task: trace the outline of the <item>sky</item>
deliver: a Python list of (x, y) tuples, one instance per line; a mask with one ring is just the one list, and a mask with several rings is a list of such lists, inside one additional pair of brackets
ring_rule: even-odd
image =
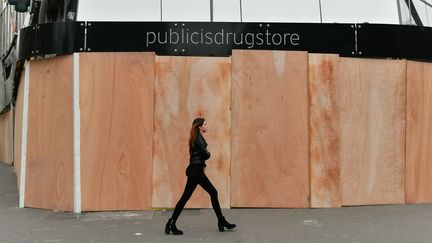
[[(397, 0), (298, 0), (213, 0), (213, 14), (215, 22), (321, 22), (320, 9), (320, 1), (321, 5), (322, 23), (361, 23), (365, 22), (374, 23), (399, 24)], [(210, 21), (210, 0), (79, 0), (78, 20), (93, 21), (161, 21), (161, 16), (163, 21)], [(428, 7), (419, 0), (414, 0), (419, 12), (422, 16), (426, 25), (426, 19), (430, 16), (432, 25), (432, 8)], [(242, 7), (240, 12), (240, 3)]]

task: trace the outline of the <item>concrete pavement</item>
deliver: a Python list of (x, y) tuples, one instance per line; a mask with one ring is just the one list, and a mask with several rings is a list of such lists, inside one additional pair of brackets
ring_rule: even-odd
[(183, 236), (164, 235), (163, 228), (172, 211), (164, 211), (105, 212), (101, 213), (89, 213), (77, 214), (36, 209), (18, 208), (18, 195), (15, 175), (10, 167), (0, 163), (0, 243), (28, 243), (101, 242), (105, 243), (116, 242), (177, 242), (273, 242), (342, 243), (350, 242), (393, 243), (432, 243), (432, 204), (347, 207), (335, 209), (231, 209), (223, 210), (226, 217), (229, 221), (239, 225), (235, 230), (221, 233), (217, 231), (217, 223), (215, 215), (211, 209), (194, 210), (185, 210), (180, 217), (177, 226), (185, 232)]

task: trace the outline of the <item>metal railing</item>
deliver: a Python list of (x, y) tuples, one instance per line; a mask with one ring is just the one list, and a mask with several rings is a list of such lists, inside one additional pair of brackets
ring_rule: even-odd
[(15, 11), (14, 6), (10, 5), (6, 2), (2, 0), (0, 0), (1, 4), (0, 23), (0, 57), (3, 57), (7, 53), (14, 38), (14, 35), (18, 34), (19, 29), (23, 26), (26, 13), (19, 13)]

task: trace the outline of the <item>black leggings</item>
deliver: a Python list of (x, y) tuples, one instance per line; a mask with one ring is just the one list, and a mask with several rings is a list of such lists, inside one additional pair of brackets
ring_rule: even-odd
[(189, 166), (187, 173), (188, 177), (184, 192), (177, 204), (175, 208), (173, 213), (172, 218), (174, 222), (176, 221), (187, 202), (192, 195), (198, 184), (210, 195), (211, 199), (212, 206), (217, 217), (220, 218), (223, 216), (221, 210), (218, 199), (218, 195), (217, 191), (208, 178), (204, 173), (204, 168), (200, 167)]

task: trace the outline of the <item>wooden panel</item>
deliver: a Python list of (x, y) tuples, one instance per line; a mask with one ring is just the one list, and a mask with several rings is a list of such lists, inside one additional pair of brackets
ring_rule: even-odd
[(26, 178), (25, 206), (61, 210), (72, 210), (73, 204), (72, 153), (72, 109), (73, 75), (72, 56), (64, 56), (38, 61), (32, 62), (30, 73), (29, 100), (28, 138), (27, 149)]
[(12, 165), (13, 161), (13, 136), (14, 130), (13, 132), (14, 114), (12, 110), (8, 112), (7, 115), (8, 123), (7, 121), (8, 126), (7, 131), (7, 142), (5, 148), (7, 156), (6, 157), (6, 162), (7, 164)]
[(86, 211), (109, 210), (139, 210), (151, 208), (152, 174), (154, 81), (154, 53), (89, 53), (80, 55), (80, 93), (81, 125), (81, 176), (82, 210)]
[(0, 115), (0, 162), (10, 165), (12, 164), (12, 150), (13, 136), (12, 138), (13, 130), (13, 114), (12, 110)]
[(342, 205), (394, 204), (404, 203), (405, 199), (404, 191), (405, 163), (405, 107), (406, 90), (405, 86), (406, 74), (406, 61), (340, 58), (338, 85), (339, 90), (341, 138), (342, 191)]
[(307, 69), (307, 52), (266, 51), (233, 51), (232, 130), (232, 146), (231, 150), (232, 162), (231, 206), (238, 207), (308, 207), (309, 188), (308, 143), (308, 92)]
[(6, 153), (5, 146), (6, 140), (7, 138), (5, 129), (7, 124), (7, 118), (5, 114), (0, 114), (0, 163), (6, 163)]
[(24, 84), (25, 72), (23, 69), (23, 72), (18, 89), (15, 107), (15, 122), (14, 127), (15, 125), (14, 138), (14, 170), (17, 176), (17, 185), (18, 191), (20, 188), (20, 184), (21, 162), (21, 148), (22, 142), (21, 144), (22, 136), (22, 122), (23, 110), (23, 106)]
[(309, 54), (308, 73), (309, 71), (309, 83), (310, 115), (309, 119), (310, 129), (310, 168), (311, 198), (311, 207), (340, 207), (341, 203), (340, 148), (340, 135), (339, 114), (337, 92), (337, 79), (339, 59), (338, 55)]
[(8, 140), (8, 128), (8, 114), (6, 113), (4, 114), (0, 114), (0, 163), (7, 163), (7, 148), (6, 148)]
[[(205, 172), (217, 190), (221, 207), (228, 208), (230, 200), (230, 111), (231, 89), (231, 58), (213, 57), (156, 57), (155, 109), (154, 162), (153, 187), (153, 207), (174, 207), (183, 192), (186, 181), (185, 169), (189, 163), (188, 140), (193, 119), (198, 116), (203, 117), (207, 120), (209, 128), (208, 132), (205, 136), (212, 156), (207, 163), (207, 168)], [(186, 207), (194, 208), (211, 207), (208, 194), (199, 186)]]
[(432, 202), (432, 108), (432, 64), (408, 61), (407, 68), (407, 123), (406, 164), (406, 203), (421, 203)]

